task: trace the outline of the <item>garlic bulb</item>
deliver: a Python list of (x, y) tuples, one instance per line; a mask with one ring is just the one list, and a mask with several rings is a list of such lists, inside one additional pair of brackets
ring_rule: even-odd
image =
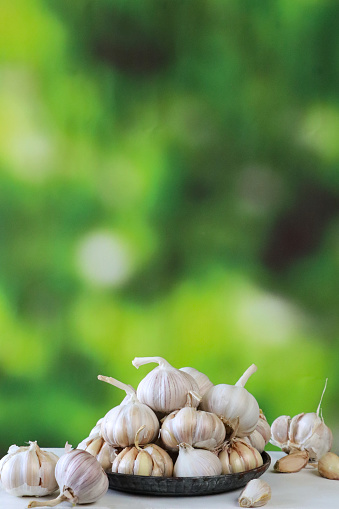
[(260, 411), (259, 419), (255, 429), (249, 436), (244, 438), (245, 441), (257, 449), (260, 453), (263, 452), (266, 445), (270, 440), (271, 436), (271, 430), (270, 426), (267, 421), (265, 416), (261, 410)]
[(60, 489), (60, 496), (53, 500), (41, 502), (33, 501), (29, 503), (28, 508), (45, 506), (52, 507), (64, 501), (67, 501), (73, 504), (86, 504), (94, 502), (100, 498), (107, 492), (109, 483), (108, 478), (98, 461), (89, 453), (78, 449), (70, 450), (70, 446), (66, 443), (66, 453), (58, 460), (55, 470), (56, 479)]
[(150, 407), (155, 411), (167, 414), (173, 411), (185, 407), (187, 400), (187, 395), (194, 392), (195, 398), (194, 406), (197, 407), (200, 401), (199, 390), (197, 383), (190, 375), (171, 366), (166, 360), (160, 357), (145, 357), (141, 358), (136, 358), (131, 362), (137, 369), (142, 365), (155, 362), (160, 365), (151, 371), (139, 384), (137, 391), (138, 399)]
[(103, 418), (102, 418), (98, 420), (96, 424), (90, 432), (89, 435), (89, 437), (100, 435), (101, 431), (101, 425)]
[(173, 476), (178, 477), (214, 476), (220, 475), (222, 471), (221, 463), (217, 455), (210, 451), (202, 449), (194, 449), (190, 444), (181, 443), (179, 446), (179, 454), (174, 466)]
[(223, 448), (219, 455), (219, 459), (222, 465), (222, 474), (229, 474), (247, 471), (258, 467), (263, 464), (263, 460), (259, 452), (253, 447), (240, 438), (234, 438), (224, 444)]
[(318, 470), (320, 475), (329, 479), (335, 480), (339, 480), (339, 457), (333, 453), (329, 452), (322, 456), (318, 463)]
[(112, 464), (118, 453), (117, 449), (105, 442), (103, 438), (98, 435), (94, 436), (92, 435), (82, 441), (77, 447), (77, 449), (85, 450), (94, 456), (98, 461), (106, 472), (111, 470)]
[(152, 476), (171, 477), (173, 472), (173, 463), (168, 453), (158, 446), (154, 444), (148, 444), (140, 447), (138, 437), (142, 429), (142, 427), (136, 432), (135, 447), (126, 447), (116, 458), (113, 463), (112, 468), (112, 473), (120, 473), (134, 475)]
[(7, 455), (2, 458), (0, 465), (0, 478), (4, 489), (12, 495), (19, 496), (44, 496), (53, 493), (58, 487), (55, 477), (54, 472), (56, 464), (59, 458), (53, 453), (41, 450), (36, 442), (29, 442), (30, 446), (19, 447), (12, 445), (9, 449)]
[(212, 386), (213, 388), (213, 384), (209, 379), (204, 373), (200, 372), (196, 369), (191, 367), (183, 367), (185, 368), (180, 368), (180, 371), (187, 373), (194, 378), (198, 386), (199, 390), (199, 393), (202, 397)]
[(145, 425), (140, 436), (140, 443), (145, 444), (150, 442), (157, 438), (159, 431), (159, 422), (154, 412), (146, 405), (140, 402), (137, 397), (133, 388), (110, 377), (106, 377), (99, 375), (98, 379), (109, 383), (125, 391), (130, 398), (122, 404), (110, 410), (104, 417), (101, 424), (101, 435), (107, 443), (115, 447), (126, 447), (134, 444), (135, 437), (136, 433), (141, 426)]
[(331, 449), (332, 443), (332, 432), (325, 424), (323, 418), (319, 416), (323, 396), (326, 389), (327, 379), (325, 385), (316, 413), (301, 413), (292, 418), (285, 415), (279, 417), (273, 422), (271, 427), (272, 435), (270, 442), (274, 445), (280, 447), (284, 452), (289, 453), (297, 451), (307, 451), (309, 455), (310, 460), (315, 461), (320, 458)]
[(251, 507), (260, 507), (266, 504), (271, 498), (271, 490), (270, 486), (266, 482), (259, 479), (254, 479), (249, 481), (245, 488), (241, 493), (238, 500), (240, 507), (250, 508)]
[(220, 417), (221, 415), (225, 420), (225, 424), (234, 430), (236, 425), (237, 419), (239, 419), (237, 431), (236, 433), (238, 437), (243, 437), (247, 436), (254, 431), (257, 425), (259, 417), (259, 406), (256, 400), (244, 387), (249, 377), (258, 369), (253, 363), (233, 387), (233, 385), (221, 384), (214, 386), (205, 393), (199, 406), (203, 410), (214, 413)]
[(212, 450), (222, 444), (225, 438), (226, 430), (224, 424), (215, 414), (194, 409), (196, 408), (186, 407), (180, 410), (177, 410), (168, 415), (164, 420), (161, 429), (161, 438), (166, 448), (173, 451), (177, 451), (180, 443), (184, 442), (194, 447)]

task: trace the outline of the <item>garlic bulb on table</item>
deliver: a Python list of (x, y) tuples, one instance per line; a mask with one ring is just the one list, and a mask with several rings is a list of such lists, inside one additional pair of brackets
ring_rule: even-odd
[(124, 384), (113, 378), (109, 377), (105, 377), (100, 375), (98, 379), (109, 383), (125, 391), (129, 398), (122, 404), (110, 410), (104, 417), (101, 424), (101, 435), (107, 443), (115, 447), (126, 447), (134, 444), (135, 437), (136, 433), (141, 426), (145, 425), (139, 439), (141, 444), (145, 444), (151, 442), (158, 437), (159, 429), (159, 422), (157, 417), (151, 408), (139, 401), (134, 390), (131, 386)]
[(260, 411), (259, 419), (255, 429), (250, 435), (244, 438), (245, 441), (257, 449), (260, 453), (263, 452), (266, 445), (270, 440), (271, 436), (271, 430), (270, 426), (267, 421), (265, 416), (261, 410)]
[(80, 443), (78, 444), (77, 449), (85, 450), (94, 456), (98, 461), (106, 472), (111, 470), (112, 464), (114, 460), (118, 454), (118, 450), (106, 442), (102, 437), (98, 435), (94, 436), (92, 435), (85, 439)]
[(226, 432), (225, 426), (222, 422), (215, 414), (198, 410), (190, 407), (186, 407), (175, 411), (168, 415), (163, 421), (161, 429), (161, 439), (166, 448), (172, 451), (177, 451), (180, 443), (184, 442), (194, 447), (212, 450), (222, 444), (225, 438)]
[(12, 445), (9, 449), (7, 455), (3, 457), (0, 463), (0, 479), (4, 489), (12, 495), (19, 496), (43, 496), (51, 494), (58, 488), (54, 473), (57, 462), (59, 458), (54, 454), (40, 449), (36, 442), (29, 442), (30, 446), (19, 447)]
[(138, 437), (142, 429), (142, 427), (136, 432), (135, 443), (134, 447), (126, 447), (116, 458), (113, 463), (112, 468), (112, 473), (120, 473), (134, 475), (152, 476), (171, 477), (173, 472), (173, 462), (167, 452), (155, 444), (147, 444), (143, 446), (140, 446)]
[(201, 397), (212, 387), (213, 387), (213, 384), (205, 374), (192, 367), (183, 367), (185, 368), (180, 368), (180, 371), (187, 373), (194, 378), (197, 384), (199, 389), (199, 393)]
[(219, 455), (219, 459), (222, 465), (222, 474), (229, 474), (247, 471), (263, 465), (263, 460), (260, 453), (253, 447), (240, 438), (235, 438), (225, 443)]
[(66, 453), (58, 460), (55, 470), (56, 479), (60, 489), (60, 495), (54, 500), (42, 502), (34, 501), (29, 503), (28, 508), (37, 507), (52, 507), (64, 501), (67, 501), (73, 504), (88, 504), (96, 501), (100, 498), (107, 492), (109, 483), (108, 478), (98, 461), (89, 453), (78, 449), (70, 450), (70, 446), (66, 444)]
[(247, 391), (244, 386), (251, 375), (258, 369), (253, 363), (238, 381), (235, 385), (220, 384), (212, 387), (204, 395), (200, 404), (201, 409), (223, 417), (225, 424), (234, 430), (236, 425), (238, 426), (236, 434), (239, 438), (247, 436), (254, 431), (257, 425), (259, 417), (259, 406), (254, 396)]
[(174, 470), (173, 473), (175, 477), (185, 477), (208, 476), (220, 475), (222, 472), (222, 468), (221, 463), (217, 455), (210, 451), (202, 449), (195, 449), (190, 445), (182, 442), (179, 446), (179, 454), (174, 466)]
[(155, 411), (167, 414), (173, 411), (184, 407), (187, 402), (187, 397), (190, 392), (194, 395), (194, 399), (193, 406), (197, 407), (200, 400), (199, 389), (197, 383), (189, 374), (179, 370), (170, 365), (166, 360), (160, 357), (144, 357), (140, 358), (136, 358), (131, 362), (137, 369), (142, 365), (150, 363), (157, 363), (160, 365), (151, 371), (146, 376), (139, 384), (137, 390), (138, 399), (150, 407)]
[(325, 424), (323, 418), (319, 416), (323, 396), (326, 389), (327, 380), (316, 412), (306, 413), (301, 413), (292, 418), (285, 415), (279, 417), (271, 424), (272, 437), (270, 443), (281, 448), (284, 452), (289, 453), (297, 451), (307, 451), (309, 455), (310, 460), (315, 461), (321, 458), (327, 452), (331, 449), (332, 443), (332, 432)]

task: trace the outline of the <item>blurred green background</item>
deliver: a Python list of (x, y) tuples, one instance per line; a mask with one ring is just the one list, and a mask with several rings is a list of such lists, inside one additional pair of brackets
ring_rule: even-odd
[(338, 453), (339, 267), (339, 2), (320, 0), (99, 0), (13, 0), (0, 5), (0, 454), (4, 454), (10, 445), (36, 439), (41, 446), (63, 446), (67, 440), (75, 446), (85, 437), (98, 419), (123, 398), (121, 391), (95, 380), (98, 374), (110, 375), (135, 386), (155, 364), (135, 369), (130, 362), (136, 356), (163, 356), (176, 367), (193, 366), (205, 372), (214, 383), (234, 383), (251, 363), (256, 363), (259, 371), (247, 383), (271, 423), (279, 415), (315, 411), (326, 379), (330, 378), (322, 406), (325, 422), (332, 428)]

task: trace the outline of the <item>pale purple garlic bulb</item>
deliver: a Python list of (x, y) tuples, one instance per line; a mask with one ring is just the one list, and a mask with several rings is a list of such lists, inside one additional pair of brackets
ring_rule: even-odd
[(137, 396), (140, 401), (150, 407), (156, 412), (167, 414), (175, 410), (185, 407), (187, 403), (189, 393), (193, 396), (192, 406), (197, 407), (201, 398), (198, 385), (192, 376), (171, 366), (166, 360), (160, 357), (144, 357), (140, 358), (135, 358), (131, 363), (138, 369), (141, 365), (158, 362), (159, 366), (150, 371), (146, 376), (139, 384), (137, 390)]
[(325, 424), (323, 418), (319, 416), (322, 400), (327, 384), (327, 380), (316, 412), (306, 413), (301, 413), (292, 418), (285, 415), (278, 417), (272, 424), (271, 429), (272, 433), (271, 444), (280, 448), (288, 454), (297, 451), (307, 451), (311, 461), (317, 461), (326, 453), (331, 450), (332, 442), (332, 432)]

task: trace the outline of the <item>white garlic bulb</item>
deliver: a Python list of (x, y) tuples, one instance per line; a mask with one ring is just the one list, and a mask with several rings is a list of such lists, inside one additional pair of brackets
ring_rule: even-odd
[(105, 439), (98, 435), (94, 436), (92, 435), (82, 441), (82, 442), (78, 444), (77, 449), (85, 450), (94, 456), (98, 461), (106, 472), (110, 471), (114, 460), (118, 454), (118, 450), (103, 440)]
[(142, 365), (156, 362), (160, 365), (147, 374), (147, 375), (139, 384), (137, 391), (138, 399), (150, 407), (155, 411), (167, 414), (175, 410), (182, 408), (186, 405), (188, 393), (193, 393), (195, 396), (193, 405), (197, 407), (200, 400), (199, 389), (197, 383), (189, 374), (179, 370), (170, 365), (166, 360), (160, 357), (145, 357), (141, 358), (136, 358), (131, 362), (137, 369)]
[(159, 429), (159, 422), (157, 417), (151, 408), (139, 401), (134, 390), (131, 386), (124, 384), (113, 378), (109, 377), (105, 377), (100, 375), (98, 379), (109, 383), (125, 391), (129, 398), (122, 404), (110, 410), (104, 417), (101, 424), (101, 435), (107, 443), (115, 447), (126, 447), (134, 444), (135, 437), (136, 433), (141, 426), (145, 425), (140, 436), (140, 443), (143, 444), (149, 443), (158, 437)]
[(272, 435), (270, 442), (274, 445), (281, 448), (284, 452), (289, 453), (300, 450), (308, 452), (310, 460), (314, 461), (319, 459), (327, 452), (331, 449), (332, 443), (332, 432), (325, 424), (323, 418), (319, 416), (323, 396), (326, 389), (327, 380), (316, 412), (306, 413), (301, 413), (292, 418), (285, 415), (279, 417), (273, 422), (271, 427)]
[(101, 431), (101, 425), (103, 418), (102, 418), (98, 420), (96, 424), (92, 429), (89, 434), (89, 437), (100, 435)]
[(56, 479), (60, 489), (60, 496), (53, 500), (41, 502), (33, 501), (29, 503), (28, 508), (45, 506), (52, 507), (64, 501), (67, 501), (73, 504), (88, 504), (96, 501), (106, 493), (109, 485), (108, 478), (101, 466), (94, 456), (87, 452), (79, 449), (70, 450), (70, 446), (66, 444), (66, 453), (58, 460), (55, 470)]
[(246, 471), (259, 467), (263, 464), (263, 460), (259, 452), (253, 447), (240, 438), (235, 438), (224, 444), (223, 448), (219, 455), (219, 459), (222, 465), (222, 474), (229, 474)]
[(142, 427), (136, 432), (135, 442), (135, 446), (131, 447), (126, 447), (116, 458), (113, 463), (112, 468), (112, 473), (120, 473), (134, 475), (152, 476), (171, 477), (173, 472), (173, 462), (167, 452), (155, 444), (149, 444), (142, 446), (139, 445), (138, 437), (143, 427)]
[(266, 482), (259, 479), (254, 479), (249, 482), (241, 493), (238, 500), (240, 508), (241, 507), (249, 508), (254, 507), (260, 507), (266, 504), (271, 498), (271, 490), (270, 486)]
[(244, 438), (245, 441), (257, 449), (260, 453), (263, 452), (266, 445), (270, 440), (271, 436), (271, 430), (270, 426), (267, 421), (265, 416), (261, 410), (260, 411), (259, 419), (255, 429), (249, 436)]
[(233, 430), (237, 427), (236, 436), (243, 437), (247, 436), (254, 431), (257, 425), (259, 417), (259, 406), (254, 396), (247, 391), (244, 386), (251, 375), (258, 369), (253, 363), (233, 387), (233, 385), (221, 384), (214, 386), (205, 393), (200, 404), (201, 409), (223, 417), (225, 424)]
[(3, 488), (12, 495), (19, 496), (44, 496), (53, 493), (58, 487), (54, 473), (57, 462), (59, 458), (54, 454), (40, 449), (36, 442), (29, 442), (30, 446), (19, 447), (12, 445), (9, 449), (7, 455), (2, 458), (0, 465), (0, 477)]
[(173, 476), (178, 477), (214, 476), (222, 474), (222, 468), (221, 463), (217, 455), (208, 450), (200, 449), (194, 449), (190, 444), (181, 443), (179, 446), (179, 454), (174, 466)]
[(205, 374), (192, 367), (184, 367), (179, 370), (187, 373), (194, 378), (197, 384), (199, 389), (199, 393), (201, 397), (212, 387), (213, 387), (213, 384)]
[(225, 438), (226, 432), (225, 426), (222, 422), (215, 414), (198, 410), (190, 407), (186, 407), (175, 411), (168, 415), (164, 420), (161, 429), (161, 438), (165, 447), (172, 451), (177, 451), (180, 443), (184, 442), (194, 447), (212, 450), (222, 444)]

